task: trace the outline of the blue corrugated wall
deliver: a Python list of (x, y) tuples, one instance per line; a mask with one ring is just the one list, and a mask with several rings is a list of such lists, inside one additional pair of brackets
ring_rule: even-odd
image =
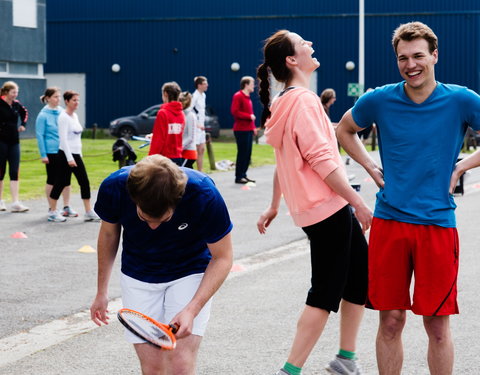
[[(249, 0), (241, 2), (209, 1), (185, 1), (161, 6), (166, 2), (125, 0), (94, 2), (90, 0), (69, 3), (68, 8), (59, 0), (47, 0), (47, 73), (87, 73), (87, 126), (97, 123), (105, 128), (111, 119), (124, 115), (134, 114), (151, 105), (161, 101), (160, 88), (165, 81), (176, 80), (184, 90), (194, 91), (193, 76), (204, 75), (208, 77), (210, 86), (207, 95), (207, 103), (214, 107), (219, 115), (222, 127), (231, 128), (232, 121), (229, 111), (231, 97), (237, 89), (242, 75), (255, 75), (255, 68), (261, 61), (262, 40), (278, 29), (287, 28), (314, 42), (315, 55), (321, 63), (318, 73), (318, 92), (329, 86), (337, 90), (337, 102), (332, 108), (332, 119), (337, 120), (353, 103), (353, 99), (347, 96), (347, 83), (357, 81), (358, 71), (347, 71), (344, 64), (351, 59), (358, 67), (358, 4), (357, 0), (335, 2), (313, 1), (282, 2), (274, 1), (257, 2)], [(390, 42), (393, 29), (401, 23), (418, 19), (430, 25), (439, 37), (439, 62), (437, 66), (437, 80), (465, 85), (477, 91), (480, 89), (479, 54), (479, 28), (480, 2), (476, 0), (405, 1), (400, 4), (378, 0), (365, 0), (365, 55), (366, 59), (365, 80), (366, 88), (400, 80)], [(242, 68), (237, 72), (232, 72), (229, 65), (237, 61)], [(120, 64), (121, 70), (118, 74), (110, 71), (113, 63)], [(255, 113), (261, 114), (258, 99), (254, 94)]]

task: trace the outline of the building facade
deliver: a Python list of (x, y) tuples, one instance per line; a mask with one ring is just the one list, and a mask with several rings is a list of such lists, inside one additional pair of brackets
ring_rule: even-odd
[(0, 87), (6, 81), (15, 81), (19, 86), (19, 94), (18, 99), (25, 105), (29, 112), (29, 119), (26, 132), (22, 133), (22, 137), (34, 135), (35, 117), (43, 106), (39, 98), (44, 92), (46, 83), (43, 66), (46, 61), (46, 23), (45, 0), (1, 0), (0, 6)]
[[(238, 90), (240, 78), (245, 75), (255, 76), (256, 68), (262, 60), (262, 41), (278, 29), (288, 29), (314, 42), (315, 56), (322, 63), (315, 76), (314, 88), (319, 93), (328, 86), (337, 90), (337, 102), (331, 109), (332, 120), (338, 121), (343, 113), (354, 103), (354, 98), (347, 95), (348, 84), (358, 82), (358, 0), (280, 2), (275, 0), (231, 2), (220, 0), (171, 2), (167, 3), (153, 0), (112, 0), (96, 1), (88, 0), (71, 2), (67, 8), (62, 0), (48, 0), (47, 25), (48, 48), (46, 73), (66, 76), (76, 74), (82, 76), (85, 87), (86, 123), (88, 127), (95, 123), (106, 128), (111, 120), (120, 116), (136, 114), (151, 105), (161, 102), (160, 88), (165, 81), (177, 81), (184, 90), (194, 91), (193, 78), (198, 75), (208, 76), (210, 86), (207, 93), (207, 104), (212, 106), (219, 116), (222, 128), (231, 128), (234, 122), (230, 114), (231, 96)], [(436, 72), (438, 81), (465, 85), (478, 92), (480, 88), (480, 2), (476, 0), (406, 0), (400, 3), (381, 0), (365, 0), (365, 89), (400, 80), (391, 43), (392, 32), (401, 23), (417, 20), (427, 23), (439, 37), (439, 61)], [(261, 108), (257, 96), (253, 95), (254, 108), (258, 118)], [(352, 71), (345, 68), (348, 61), (354, 62), (356, 66)], [(239, 70), (232, 70), (232, 63), (238, 63)]]

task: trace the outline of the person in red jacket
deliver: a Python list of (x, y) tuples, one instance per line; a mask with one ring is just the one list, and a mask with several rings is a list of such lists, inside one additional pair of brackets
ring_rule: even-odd
[(164, 103), (158, 112), (154, 125), (152, 137), (150, 146), (149, 155), (159, 154), (169, 158), (179, 166), (182, 162), (182, 142), (183, 132), (185, 125), (185, 117), (183, 111), (182, 105), (178, 100), (181, 90), (179, 86), (176, 82), (167, 82), (162, 87), (162, 99)]
[(247, 173), (251, 158), (253, 137), (257, 132), (255, 125), (255, 117), (251, 100), (250, 95), (254, 90), (255, 84), (254, 77), (246, 76), (240, 80), (240, 90), (234, 94), (231, 106), (231, 112), (234, 118), (234, 122), (233, 129), (237, 145), (237, 152), (235, 178), (235, 183), (244, 184), (255, 181), (248, 178)]

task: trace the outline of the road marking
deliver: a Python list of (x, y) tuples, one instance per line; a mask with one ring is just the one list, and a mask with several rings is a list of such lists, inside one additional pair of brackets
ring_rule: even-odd
[[(42, 325), (37, 326), (27, 331), (0, 339), (0, 367), (14, 362), (40, 351), (81, 334), (85, 334), (99, 327), (90, 320), (90, 311), (87, 309), (67, 317), (55, 320)], [(236, 272), (231, 272), (227, 280), (236, 277), (241, 276), (259, 269), (306, 254), (308, 251), (308, 241), (304, 239), (258, 254), (241, 259), (235, 262), (243, 270)], [(109, 302), (109, 312), (110, 322), (116, 322), (116, 314), (122, 306), (121, 298), (117, 298)]]

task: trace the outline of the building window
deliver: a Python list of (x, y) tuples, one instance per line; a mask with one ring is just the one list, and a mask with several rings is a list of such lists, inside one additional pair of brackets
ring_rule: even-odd
[(39, 64), (10, 62), (9, 65), (9, 73), (11, 74), (24, 75), (38, 75), (38, 65)]
[(13, 18), (13, 26), (20, 27), (37, 28), (37, 0), (12, 0)]
[(37, 79), (35, 78), (44, 79), (43, 64), (34, 63), (14, 62), (8, 62), (0, 61), (0, 78), (6, 78), (10, 77), (17, 78), (30, 78)]

